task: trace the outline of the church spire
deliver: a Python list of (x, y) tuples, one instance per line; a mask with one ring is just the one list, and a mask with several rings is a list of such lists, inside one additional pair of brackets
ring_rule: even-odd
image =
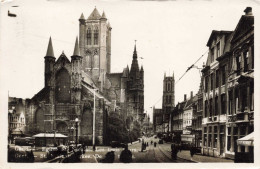
[(103, 19), (107, 19), (104, 11), (103, 12), (101, 18)]
[(138, 40), (135, 40), (135, 44), (134, 48), (133, 59), (137, 59), (137, 55), (136, 46), (136, 41)]
[(49, 56), (54, 57), (53, 47), (52, 44), (52, 40), (50, 36), (49, 41), (48, 47), (47, 51), (46, 56)]
[(134, 50), (133, 54), (133, 58), (131, 66), (130, 75), (133, 76), (138, 76), (139, 78), (139, 68), (137, 56), (136, 45), (136, 39), (135, 42)]
[(75, 48), (74, 46), (74, 51), (73, 55), (76, 56), (80, 56), (79, 48), (78, 41), (78, 37), (76, 37)]

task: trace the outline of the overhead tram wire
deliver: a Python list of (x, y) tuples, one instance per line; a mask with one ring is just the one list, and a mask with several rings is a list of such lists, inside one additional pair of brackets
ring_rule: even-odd
[[(209, 50), (208, 49), (201, 55), (203, 56), (201, 56), (189, 67), (187, 69), (184, 73), (177, 81), (176, 83), (175, 81), (175, 85), (182, 79), (191, 68), (193, 68), (196, 63), (203, 57), (204, 57), (205, 53), (206, 55)], [(154, 107), (162, 98), (161, 96), (158, 100), (158, 101), (155, 102), (152, 107)]]
[(207, 50), (208, 51), (204, 52), (205, 53), (201, 56), (189, 67), (187, 69), (183, 74), (177, 81), (177, 82), (174, 83), (177, 84), (186, 74), (191, 68), (193, 68), (196, 63), (209, 51)]

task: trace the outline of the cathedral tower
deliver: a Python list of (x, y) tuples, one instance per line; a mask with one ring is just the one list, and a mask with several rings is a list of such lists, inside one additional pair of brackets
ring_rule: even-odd
[(110, 73), (111, 65), (111, 29), (112, 29), (109, 23), (107, 23), (107, 19), (105, 14), (103, 11), (102, 17), (100, 14), (96, 8), (95, 8), (88, 18), (85, 20), (83, 13), (79, 20), (80, 24), (79, 35), (79, 46), (81, 54), (83, 58), (82, 63), (83, 61), (83, 70), (91, 76), (93, 80), (97, 82), (100, 76), (105, 73)]
[(175, 105), (175, 85), (174, 72), (172, 76), (166, 76), (166, 74), (164, 74), (163, 89), (163, 99), (162, 103), (163, 119), (164, 127), (167, 131), (171, 130), (171, 112), (173, 109)]

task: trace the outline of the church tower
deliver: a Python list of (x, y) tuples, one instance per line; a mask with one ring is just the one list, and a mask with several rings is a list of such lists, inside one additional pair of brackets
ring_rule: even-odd
[(107, 19), (105, 13), (100, 14), (96, 8), (92, 12), (86, 20), (83, 14), (82, 14), (79, 20), (80, 24), (79, 25), (79, 44), (80, 52), (83, 58), (82, 62), (83, 70), (90, 75), (95, 82), (97, 82), (100, 76), (106, 73), (110, 73), (111, 65), (111, 31), (112, 29), (109, 23), (107, 23)]
[(164, 74), (163, 87), (163, 96), (162, 105), (163, 117), (163, 121), (165, 124), (165, 129), (166, 127), (168, 131), (170, 130), (171, 122), (171, 112), (173, 109), (175, 105), (175, 85), (174, 72), (172, 76), (166, 76), (166, 74)]
[(133, 58), (129, 75), (129, 80), (127, 85), (128, 87), (128, 92), (127, 92), (129, 97), (128, 102), (131, 104), (129, 104), (133, 111), (131, 112), (134, 112), (134, 120), (140, 121), (145, 117), (141, 117), (144, 115), (144, 73), (143, 66), (141, 66), (141, 69), (139, 69), (137, 52), (136, 49), (136, 43), (135, 45), (133, 54)]

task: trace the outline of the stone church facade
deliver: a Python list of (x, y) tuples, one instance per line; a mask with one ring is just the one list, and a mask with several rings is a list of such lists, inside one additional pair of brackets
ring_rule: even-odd
[(108, 116), (111, 111), (118, 111), (125, 121), (128, 129), (132, 129), (135, 121), (141, 124), (144, 108), (144, 72), (143, 67), (139, 68), (136, 47), (134, 49), (133, 59), (130, 71), (128, 67), (124, 68), (122, 73), (111, 73), (111, 27), (106, 17), (104, 11), (101, 17), (96, 7), (86, 20), (82, 14), (79, 20), (79, 42), (76, 38), (74, 52), (70, 59), (62, 52), (58, 59), (55, 58), (51, 38), (50, 38), (45, 60), (45, 83), (44, 88), (31, 98), (27, 113), (28, 113), (27, 127), (30, 133), (35, 134), (45, 132), (54, 132), (63, 134), (69, 136), (70, 140), (73, 140), (76, 134), (75, 131), (76, 123), (75, 119), (78, 118), (78, 135), (79, 139), (93, 139), (93, 113), (95, 104), (95, 133), (96, 139), (99, 144), (109, 144), (106, 142), (107, 134)]

